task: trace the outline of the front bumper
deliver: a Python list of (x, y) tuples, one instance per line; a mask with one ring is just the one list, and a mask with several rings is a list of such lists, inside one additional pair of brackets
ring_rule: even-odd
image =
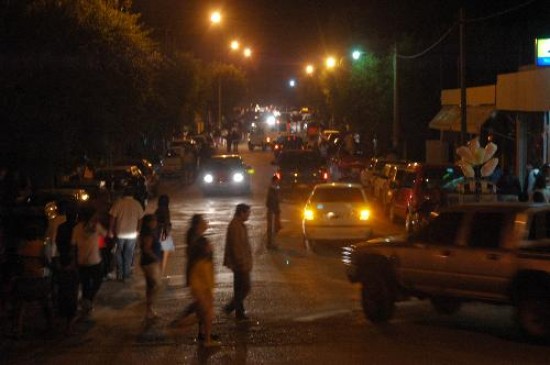
[(371, 226), (367, 224), (359, 225), (344, 225), (340, 226), (334, 225), (318, 225), (307, 223), (303, 223), (303, 231), (304, 235), (307, 239), (318, 240), (338, 240), (342, 241), (357, 240), (367, 240), (372, 236), (373, 232)]

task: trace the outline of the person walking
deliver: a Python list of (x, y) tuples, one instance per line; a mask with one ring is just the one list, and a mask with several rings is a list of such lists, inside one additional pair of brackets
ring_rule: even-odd
[(171, 231), (172, 226), (170, 217), (169, 202), (169, 196), (162, 194), (158, 199), (157, 210), (156, 208), (155, 214), (157, 221), (157, 239), (160, 241), (162, 253), (161, 274), (164, 278), (168, 261), (168, 257), (175, 251), (175, 247)]
[(153, 307), (155, 299), (160, 287), (160, 275), (161, 270), (160, 265), (162, 258), (161, 244), (157, 238), (156, 231), (158, 227), (156, 215), (148, 214), (143, 217), (143, 223), (140, 230), (139, 241), (141, 252), (140, 265), (143, 271), (146, 282), (146, 310), (145, 319), (146, 323), (155, 320), (159, 318)]
[(75, 247), (77, 254), (78, 273), (82, 291), (82, 301), (81, 303), (83, 314), (88, 315), (93, 309), (93, 302), (95, 297), (101, 286), (103, 280), (102, 273), (102, 265), (99, 246), (100, 236), (105, 234), (106, 230), (101, 225), (93, 208), (89, 207), (85, 207), (80, 210), (77, 223), (72, 232), (71, 244)]
[(78, 303), (78, 296), (79, 278), (76, 259), (76, 252), (75, 248), (71, 243), (73, 231), (77, 223), (77, 211), (76, 207), (69, 206), (65, 213), (66, 221), (57, 228), (56, 241), (56, 245), (58, 256), (58, 299), (57, 304), (59, 313), (66, 321), (66, 327), (65, 334), (70, 336), (73, 332), (73, 328), (76, 318)]
[(279, 179), (275, 174), (271, 179), (271, 184), (268, 189), (267, 197), (266, 201), (267, 213), (266, 215), (267, 219), (267, 248), (272, 249), (276, 248), (276, 244), (274, 242), (275, 235), (278, 233), (281, 228), (280, 217), (279, 192)]
[(187, 307), (186, 313), (196, 311), (199, 318), (199, 332), (197, 340), (206, 347), (218, 346), (221, 344), (217, 336), (212, 334), (212, 324), (214, 316), (214, 300), (213, 296), (214, 282), (213, 255), (213, 248), (210, 242), (205, 238), (204, 234), (208, 227), (207, 221), (199, 213), (192, 216), (190, 227), (188, 233), (188, 250), (187, 275), (187, 282), (195, 301)]
[(142, 205), (132, 196), (134, 192), (132, 188), (126, 188), (124, 192), (124, 196), (116, 202), (110, 210), (110, 231), (109, 236), (115, 239), (116, 245), (117, 279), (123, 281), (130, 278), (133, 261), (134, 252), (137, 238), (144, 212)]
[(235, 214), (227, 229), (226, 240), (223, 264), (233, 271), (233, 288), (234, 294), (232, 300), (224, 306), (224, 313), (229, 314), (235, 311), (237, 320), (248, 320), (243, 303), (250, 291), (251, 285), (250, 273), (253, 265), (252, 255), (252, 251), (245, 222), (249, 219), (250, 213), (250, 206), (242, 203), (236, 206)]

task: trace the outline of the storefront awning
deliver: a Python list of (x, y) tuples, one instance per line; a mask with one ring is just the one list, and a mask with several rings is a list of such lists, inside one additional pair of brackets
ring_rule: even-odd
[[(430, 121), (429, 126), (432, 129), (436, 129), (442, 131), (448, 131), (461, 132), (461, 114), (460, 107), (456, 105), (443, 105), (442, 108), (434, 118)], [(482, 125), (489, 119), (490, 119), (492, 114), (495, 109), (495, 105), (484, 105), (480, 106), (467, 106), (467, 134), (479, 134)]]

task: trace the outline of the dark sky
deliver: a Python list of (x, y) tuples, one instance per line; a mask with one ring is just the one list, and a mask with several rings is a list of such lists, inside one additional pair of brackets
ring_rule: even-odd
[[(219, 54), (219, 48), (233, 37), (237, 37), (252, 45), (255, 55), (253, 63), (256, 69), (284, 79), (288, 75), (299, 73), (306, 61), (319, 61), (328, 53), (344, 55), (354, 46), (359, 45), (366, 49), (378, 51), (387, 50), (395, 37), (401, 41), (405, 36), (414, 38), (416, 43), (409, 53), (420, 51), (431, 44), (457, 20), (460, 7), (464, 7), (468, 19), (484, 17), (523, 3), (529, 0), (334, 0), (239, 0), (212, 2), (201, 0), (134, 0), (134, 11), (142, 12), (144, 21), (154, 29), (159, 40), (169, 47), (191, 51), (205, 60)], [(533, 40), (536, 35), (550, 35), (550, 0), (537, 0), (524, 8), (490, 20), (468, 24), (466, 34), (470, 75), (485, 75), (511, 71), (523, 64), (530, 63), (533, 57)], [(430, 53), (427, 57), (440, 57), (444, 63), (451, 62), (450, 68), (455, 67), (458, 48), (458, 33), (456, 30), (442, 45)], [(220, 8), (225, 16), (221, 27), (217, 29), (211, 27), (208, 20), (210, 9)]]

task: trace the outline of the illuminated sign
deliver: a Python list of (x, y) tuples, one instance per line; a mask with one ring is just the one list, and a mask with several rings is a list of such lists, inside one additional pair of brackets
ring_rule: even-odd
[(536, 65), (539, 66), (546, 66), (550, 67), (550, 38), (547, 38), (543, 39), (537, 39), (536, 42)]

